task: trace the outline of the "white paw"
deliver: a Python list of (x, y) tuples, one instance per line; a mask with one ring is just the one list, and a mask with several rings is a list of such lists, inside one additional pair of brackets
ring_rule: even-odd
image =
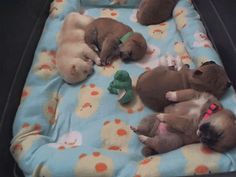
[(172, 91), (170, 91), (166, 93), (166, 99), (170, 101), (177, 101), (177, 96), (176, 92)]
[(164, 114), (162, 113), (160, 113), (155, 116), (162, 122), (164, 121)]
[(99, 66), (101, 65), (101, 59), (98, 57), (94, 59), (95, 64)]
[(135, 132), (137, 131), (137, 127), (133, 126), (130, 126), (130, 129)]
[(141, 142), (144, 143), (148, 138), (148, 137), (143, 135), (139, 135), (138, 137)]

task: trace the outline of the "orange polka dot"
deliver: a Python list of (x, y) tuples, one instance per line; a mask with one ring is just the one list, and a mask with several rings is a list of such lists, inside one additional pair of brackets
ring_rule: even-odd
[(29, 123), (24, 123), (22, 126), (22, 128), (28, 128), (30, 126)]
[(95, 167), (96, 171), (96, 172), (101, 173), (106, 171), (108, 167), (107, 166), (105, 163), (99, 162), (101, 163), (97, 163)]
[(205, 154), (212, 154), (213, 152), (211, 149), (205, 146), (202, 146), (201, 148), (201, 152)]
[(97, 86), (94, 84), (90, 84), (91, 89), (92, 88), (95, 88)]
[(60, 146), (59, 145), (58, 150), (65, 150), (65, 147), (64, 146)]
[(116, 16), (118, 14), (114, 12), (113, 13), (112, 11), (111, 16)]
[(120, 147), (116, 146), (112, 146), (107, 149), (112, 150), (116, 151), (121, 150)]
[[(56, 51), (50, 51), (49, 54), (51, 57), (55, 58), (56, 54)], [(61, 0), (56, 0), (59, 1), (63, 1)]]
[(55, 109), (51, 106), (48, 106), (48, 113), (53, 114), (55, 113)]
[(22, 95), (22, 97), (24, 97), (28, 96), (28, 92), (25, 90), (23, 90)]
[(126, 111), (130, 114), (134, 113), (134, 111), (130, 108)]
[(111, 122), (109, 121), (105, 121), (104, 124), (105, 125), (109, 124)]
[(119, 119), (115, 119), (115, 123), (118, 124), (122, 123), (121, 122), (121, 120)]
[(83, 108), (91, 107), (93, 106), (89, 103), (87, 102), (83, 104), (82, 107)]
[(16, 144), (13, 146), (13, 150), (15, 153), (16, 150), (23, 151), (23, 148), (21, 144)]
[(118, 129), (117, 131), (117, 135), (122, 136), (123, 136), (127, 135), (127, 131), (123, 129)]
[(34, 129), (34, 130), (38, 131), (41, 130), (41, 125), (40, 124), (35, 124)]
[(92, 91), (91, 94), (93, 96), (99, 95), (99, 92), (97, 91)]
[(88, 156), (84, 153), (80, 155), (79, 158), (80, 159), (81, 159), (86, 156)]
[(42, 64), (39, 68), (39, 70), (44, 70), (42, 69), (47, 70), (51, 70), (51, 67), (47, 64)]
[(143, 165), (147, 164), (152, 160), (150, 159), (143, 159), (145, 160), (141, 161), (142, 166)]
[(100, 156), (100, 152), (93, 152), (93, 156), (96, 157)]
[(63, 0), (56, 0), (56, 2), (61, 3), (59, 2), (63, 2)]
[(133, 177), (141, 177), (141, 175), (136, 175)]
[(204, 174), (209, 173), (209, 171), (208, 167), (204, 165), (199, 165), (201, 166), (196, 167), (194, 171), (195, 171), (196, 174)]

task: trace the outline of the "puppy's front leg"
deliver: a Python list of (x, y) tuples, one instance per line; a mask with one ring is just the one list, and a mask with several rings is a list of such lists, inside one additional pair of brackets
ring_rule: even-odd
[(99, 49), (97, 45), (98, 45), (97, 42), (98, 44), (97, 40), (97, 36), (98, 34), (96, 28), (89, 25), (87, 29), (86, 28), (85, 37), (85, 41), (91, 49), (97, 52), (99, 51)]
[(195, 98), (199, 97), (201, 94), (201, 93), (193, 89), (182, 89), (184, 90), (174, 91), (170, 91), (166, 93), (166, 97), (169, 101), (178, 102), (187, 101), (192, 99)]
[(107, 37), (104, 41), (102, 45), (101, 52), (100, 51), (101, 64), (104, 65), (110, 64), (112, 59), (117, 56), (119, 55), (119, 42), (118, 40), (108, 36)]
[(98, 65), (101, 65), (101, 60), (97, 54), (97, 53), (94, 52), (89, 46), (85, 45), (83, 51), (83, 56), (85, 59), (89, 59), (95, 62), (97, 66)]

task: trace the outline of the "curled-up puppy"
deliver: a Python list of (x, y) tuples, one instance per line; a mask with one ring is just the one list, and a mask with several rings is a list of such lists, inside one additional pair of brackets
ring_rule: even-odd
[(227, 151), (236, 146), (236, 140), (234, 136), (236, 133), (236, 117), (230, 110), (224, 109), (216, 97), (206, 92), (201, 92), (191, 89), (184, 90), (167, 92), (166, 96), (169, 100), (177, 102), (165, 108), (164, 113), (153, 114), (144, 118), (140, 123), (138, 127), (131, 127), (132, 130), (139, 135), (140, 140), (145, 146), (142, 151), (145, 156), (152, 155), (158, 153), (165, 153), (185, 145), (200, 142), (209, 147), (219, 152)]
[(100, 59), (96, 53), (85, 43), (84, 38), (85, 33), (84, 28), (94, 20), (93, 18), (88, 16), (77, 13), (70, 13), (66, 18), (60, 31), (58, 35), (57, 41), (58, 47), (56, 54), (56, 64), (58, 72), (67, 83), (74, 84), (82, 81), (86, 79), (93, 71), (93, 61), (98, 65), (100, 65)]
[(97, 51), (100, 55), (102, 65), (106, 65), (111, 63), (112, 59), (119, 57), (124, 60), (129, 61), (135, 61), (143, 58), (146, 53), (147, 45), (146, 41), (143, 36), (139, 33), (135, 32), (128, 26), (124, 24), (113, 19), (107, 18), (98, 18), (88, 25), (86, 29), (85, 36), (85, 41), (93, 50)]
[(176, 5), (178, 1), (179, 0), (142, 0), (139, 5), (139, 7), (137, 13), (137, 18), (138, 22), (144, 25), (152, 25), (161, 23), (171, 18), (173, 10)]

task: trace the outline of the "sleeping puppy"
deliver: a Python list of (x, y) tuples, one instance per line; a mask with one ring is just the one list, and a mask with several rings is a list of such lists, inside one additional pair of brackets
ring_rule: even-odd
[(56, 54), (56, 66), (59, 73), (62, 77), (67, 83), (74, 84), (82, 81), (86, 79), (93, 71), (93, 61), (98, 65), (100, 65), (100, 59), (96, 53), (85, 43), (84, 38), (85, 33), (84, 29), (87, 25), (93, 21), (93, 18), (89, 16), (78, 14), (80, 13), (71, 13), (66, 17), (58, 36), (57, 39), (58, 48)]
[(126, 61), (135, 61), (143, 58), (146, 52), (147, 48), (147, 44), (143, 36), (139, 33), (133, 32), (133, 30), (128, 26), (113, 19), (107, 18), (98, 18), (88, 25), (86, 29), (85, 36), (85, 42), (94, 50), (100, 53), (101, 63), (102, 65), (106, 65), (111, 63), (112, 59), (119, 57)]
[(138, 22), (144, 25), (149, 25), (158, 24), (163, 22), (171, 18), (173, 10), (176, 5), (178, 1), (179, 0), (142, 0), (139, 5), (139, 7), (137, 13), (137, 18)]
[(167, 92), (166, 97), (169, 100), (176, 103), (166, 107), (163, 113), (154, 114), (147, 117), (142, 120), (137, 128), (131, 126), (131, 128), (135, 133), (139, 134), (140, 141), (145, 144), (142, 152), (146, 156), (152, 155), (158, 153), (164, 153), (188, 144), (200, 142), (209, 147), (219, 152), (224, 152), (236, 146), (236, 138), (232, 135), (236, 135), (236, 117), (230, 110), (224, 109), (216, 97), (206, 92), (201, 92), (191, 89), (184, 90)]

